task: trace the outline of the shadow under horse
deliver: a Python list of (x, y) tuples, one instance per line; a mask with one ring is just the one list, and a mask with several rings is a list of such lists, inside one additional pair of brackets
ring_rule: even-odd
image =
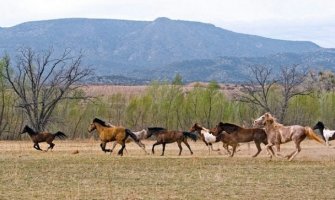
[(57, 137), (61, 139), (64, 139), (68, 137), (64, 134), (65, 133), (59, 131), (53, 134), (48, 132), (37, 132), (35, 131), (27, 125), (26, 125), (20, 134), (27, 133), (30, 137), (34, 144), (34, 146), (33, 147), (38, 150), (42, 151), (42, 150), (39, 145), (40, 142), (45, 142), (49, 144), (49, 146), (46, 151), (47, 151), (50, 149), (52, 150), (55, 145), (53, 142), (56, 136)]
[(142, 147), (143, 145), (132, 131), (123, 127), (119, 126), (111, 126), (102, 120), (95, 118), (88, 128), (88, 131), (91, 132), (94, 130), (97, 130), (97, 132), (101, 141), (100, 148), (101, 146), (102, 151), (107, 152), (112, 152), (112, 149), (106, 149), (106, 145), (108, 142), (115, 141), (121, 145), (122, 146), (118, 153), (118, 155), (123, 155), (123, 151), (125, 148), (125, 144), (128, 137), (129, 136), (133, 139), (135, 143)]
[(187, 138), (191, 138), (194, 141), (198, 140), (197, 139), (197, 135), (193, 133), (182, 131), (170, 131), (164, 128), (158, 127), (149, 127), (148, 129), (148, 133), (147, 138), (150, 138), (153, 134), (154, 136), (155, 134), (157, 142), (153, 144), (152, 148), (152, 152), (154, 155), (154, 149), (156, 145), (158, 145), (162, 144), (163, 147), (161, 156), (164, 156), (165, 148), (166, 144), (168, 143), (172, 143), (177, 142), (180, 151), (179, 152), (179, 156), (181, 155), (182, 149), (181, 143), (183, 142), (188, 148), (192, 156), (193, 152), (190, 147), (187, 141)]

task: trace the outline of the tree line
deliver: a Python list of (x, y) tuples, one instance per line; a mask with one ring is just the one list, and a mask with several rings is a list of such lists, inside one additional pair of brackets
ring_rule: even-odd
[(169, 129), (188, 130), (193, 123), (197, 122), (207, 127), (212, 127), (221, 121), (234, 123), (245, 126), (250, 126), (254, 118), (266, 112), (272, 112), (283, 124), (297, 124), (313, 126), (318, 120), (322, 120), (327, 125), (331, 127), (335, 120), (332, 112), (335, 105), (335, 80), (333, 72), (314, 72), (303, 68), (298, 65), (284, 66), (274, 73), (269, 66), (245, 66), (250, 72), (250, 79), (239, 86), (240, 88), (234, 95), (226, 95), (217, 82), (213, 81), (205, 85), (195, 84), (193, 88), (186, 90), (182, 83), (182, 78), (178, 73), (173, 81), (159, 82), (152, 82), (141, 95), (129, 95), (125, 93), (109, 94), (99, 97), (89, 97), (82, 88), (84, 79), (93, 74), (92, 69), (82, 65), (83, 54), (76, 55), (67, 49), (63, 54), (55, 58), (51, 49), (40, 53), (27, 48), (21, 50), (13, 62), (7, 55), (3, 56), (0, 62), (0, 139), (18, 139), (22, 136), (18, 134), (24, 125), (28, 124), (38, 131), (48, 130), (52, 131), (61, 130), (73, 139), (92, 137), (86, 130), (93, 117), (99, 117), (116, 125), (121, 125), (134, 130), (138, 130), (150, 126), (161, 126)]

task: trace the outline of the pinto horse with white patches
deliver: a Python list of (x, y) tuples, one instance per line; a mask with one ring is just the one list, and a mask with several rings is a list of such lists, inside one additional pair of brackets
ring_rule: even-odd
[(327, 146), (330, 146), (329, 141), (334, 140), (335, 140), (335, 130), (330, 130), (326, 128), (325, 127), (323, 123), (324, 122), (319, 121), (313, 128), (313, 130), (314, 130), (318, 129), (320, 132), (322, 137), (326, 143)]

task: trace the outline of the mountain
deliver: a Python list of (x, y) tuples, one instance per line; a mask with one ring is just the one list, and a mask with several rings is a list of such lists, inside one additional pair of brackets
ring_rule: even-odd
[[(6, 52), (14, 56), (20, 47), (30, 47), (35, 50), (44, 50), (53, 47), (55, 54), (60, 54), (64, 49), (69, 48), (76, 52), (83, 50), (85, 64), (95, 67), (97, 75), (111, 75), (132, 76), (144, 80), (155, 78), (156, 73), (161, 73), (158, 77), (164, 76), (164, 72), (169, 73), (180, 70), (184, 71), (191, 70), (196, 66), (208, 74), (215, 69), (220, 71), (221, 66), (223, 71), (218, 73), (227, 73), (223, 70), (237, 71), (239, 65), (244, 65), (254, 59), (259, 60), (264, 58), (272, 60), (273, 55), (291, 54), (296, 55), (310, 55), (316, 52), (322, 52), (323, 48), (311, 42), (305, 41), (289, 41), (272, 39), (258, 36), (238, 33), (223, 29), (210, 24), (190, 21), (174, 20), (166, 18), (159, 18), (153, 21), (138, 21), (103, 19), (63, 19), (29, 22), (6, 28), (0, 28), (0, 55)], [(221, 64), (226, 62), (236, 63), (229, 65)]]
[(127, 75), (131, 77), (140, 77), (143, 79), (150, 79), (151, 76), (158, 80), (172, 80), (177, 73), (180, 74), (185, 82), (204, 81), (208, 81), (215, 80), (219, 82), (243, 82), (249, 78), (248, 66), (262, 65), (270, 67), (274, 69), (273, 72), (277, 73), (281, 66), (299, 65), (301, 69), (318, 71), (325, 70), (335, 71), (335, 49), (327, 49), (325, 50), (320, 50), (315, 52), (299, 53), (281, 53), (260, 57), (222, 57), (214, 59), (201, 59), (189, 60), (172, 63), (160, 68), (154, 68), (135, 70)]

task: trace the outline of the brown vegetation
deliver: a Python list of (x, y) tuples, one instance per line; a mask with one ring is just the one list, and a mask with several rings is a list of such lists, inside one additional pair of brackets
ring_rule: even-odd
[[(141, 149), (134, 143), (127, 145), (127, 153), (122, 157), (116, 155), (116, 151), (111, 154), (101, 152), (98, 140), (75, 140), (73, 141), (58, 141), (56, 150), (47, 153), (34, 150), (30, 141), (0, 141), (0, 177), (0, 199), (143, 199), (330, 199), (334, 198), (335, 180), (333, 176), (335, 169), (335, 149), (323, 146), (310, 141), (303, 142), (304, 151), (292, 162), (278, 159), (269, 162), (266, 152), (262, 151), (258, 158), (249, 158), (256, 149), (251, 145), (250, 151), (247, 145), (241, 145), (235, 157), (230, 159), (227, 155), (214, 154), (208, 155), (206, 146), (201, 142), (190, 142), (194, 155), (188, 155), (176, 156), (179, 150), (177, 144), (169, 144), (164, 158), (158, 155), (144, 155)], [(293, 150), (292, 144), (282, 146), (282, 152), (289, 152)], [(145, 141), (147, 148), (151, 148), (153, 141)], [(79, 150), (81, 154), (70, 155), (75, 150)], [(161, 152), (161, 147), (156, 150)]]

